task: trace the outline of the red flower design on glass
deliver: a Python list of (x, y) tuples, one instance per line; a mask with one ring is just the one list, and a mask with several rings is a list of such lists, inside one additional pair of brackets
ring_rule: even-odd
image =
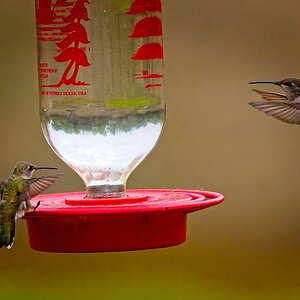
[(142, 19), (136, 23), (133, 32), (129, 37), (134, 38), (138, 38), (154, 36), (161, 36), (162, 34), (162, 25), (161, 21), (158, 17), (154, 16), (150, 16)]
[(59, 30), (68, 35), (56, 45), (61, 49), (61, 53), (53, 58), (58, 62), (63, 63), (69, 61), (69, 64), (65, 70), (60, 80), (57, 84), (51, 85), (46, 85), (49, 87), (59, 87), (63, 85), (89, 85), (88, 83), (77, 80), (78, 71), (80, 67), (86, 67), (90, 66), (87, 56), (84, 50), (80, 48), (80, 44), (89, 44), (87, 32), (85, 28), (81, 23), (82, 20), (89, 21), (88, 12), (86, 6), (90, 2), (87, 0), (77, 0), (71, 10), (69, 15), (63, 18), (64, 21), (69, 24)]
[(163, 57), (163, 48), (161, 44), (160, 43), (152, 42), (154, 43), (150, 43), (144, 44), (140, 47), (132, 58), (134, 60), (143, 60), (158, 59), (162, 59)]
[(61, 42), (57, 43), (57, 45), (60, 49), (64, 49), (71, 45), (74, 41), (76, 43), (89, 44), (90, 42), (88, 39), (86, 30), (83, 25), (79, 23), (74, 22), (61, 29), (62, 32), (69, 33), (66, 38), (64, 38)]
[(89, 0), (78, 0), (74, 5), (71, 11), (71, 14), (63, 19), (66, 23), (68, 23), (72, 22), (76, 19), (80, 20), (89, 21), (89, 19), (87, 9), (85, 6), (85, 4), (89, 4)]
[(148, 12), (161, 12), (162, 10), (161, 4), (161, 0), (135, 0), (132, 4), (128, 13), (126, 14), (133, 15), (140, 14), (144, 14)]
[(63, 51), (62, 53), (55, 57), (55, 60), (58, 62), (65, 62), (70, 60), (74, 60), (78, 65), (86, 67), (90, 66), (90, 64), (87, 59), (85, 52), (81, 49), (79, 49), (74, 47), (70, 47)]
[(36, 15), (38, 23), (39, 24), (48, 25), (52, 23), (55, 19), (57, 16), (54, 10), (57, 7), (63, 6), (64, 7), (70, 6), (73, 4), (64, 0), (57, 0), (57, 1), (52, 8), (52, 0), (37, 0), (37, 5)]

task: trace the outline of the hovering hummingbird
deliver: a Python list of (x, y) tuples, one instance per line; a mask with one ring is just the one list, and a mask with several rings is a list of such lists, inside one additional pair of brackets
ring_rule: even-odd
[(19, 162), (15, 167), (12, 175), (0, 184), (0, 249), (4, 246), (9, 249), (12, 246), (15, 235), (15, 221), (20, 218), (27, 212), (34, 212), (40, 204), (39, 201), (34, 207), (30, 201), (31, 198), (39, 194), (50, 186), (61, 176), (61, 174), (31, 178), (34, 171), (42, 169), (57, 169), (52, 167), (38, 167), (26, 162)]
[(271, 84), (279, 86), (284, 90), (284, 94), (269, 92), (254, 89), (252, 90), (256, 92), (266, 101), (254, 102), (248, 103), (255, 108), (265, 113), (269, 116), (271, 116), (289, 124), (300, 124), (300, 80), (295, 78), (288, 78), (280, 81), (253, 81), (248, 83), (253, 84)]

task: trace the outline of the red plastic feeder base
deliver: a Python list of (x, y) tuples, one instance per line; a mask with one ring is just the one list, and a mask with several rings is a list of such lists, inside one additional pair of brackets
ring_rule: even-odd
[(42, 201), (35, 213), (28, 213), (23, 217), (27, 222), (30, 248), (40, 251), (66, 253), (74, 253), (103, 252), (137, 250), (174, 246), (183, 243), (186, 238), (186, 224), (187, 214), (196, 211), (221, 203), (224, 198), (221, 194), (205, 191), (183, 190), (127, 190), (127, 197), (112, 199), (85, 199), (85, 193), (50, 194), (34, 197), (35, 201)]

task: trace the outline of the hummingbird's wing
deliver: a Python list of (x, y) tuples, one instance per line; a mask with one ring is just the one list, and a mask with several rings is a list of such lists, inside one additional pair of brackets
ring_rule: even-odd
[(271, 101), (267, 102), (250, 102), (249, 104), (255, 108), (263, 112), (269, 116), (271, 116), (289, 124), (300, 124), (300, 103), (283, 102), (277, 101)]
[(28, 180), (29, 184), (29, 188), (27, 193), (28, 195), (29, 200), (30, 199), (35, 196), (39, 194), (45, 190), (53, 184), (56, 180), (62, 176), (62, 174), (58, 174), (56, 175), (44, 176), (30, 179)]
[(283, 94), (276, 93), (263, 91), (255, 89), (252, 90), (256, 92), (265, 100), (270, 101), (276, 101), (276, 100), (280, 101), (284, 101), (288, 100), (286, 96)]
[(20, 204), (15, 215), (16, 219), (22, 218), (25, 214), (25, 212), (29, 211), (34, 208), (31, 203), (30, 199), (37, 195), (41, 193), (53, 184), (56, 180), (62, 176), (62, 174), (57, 174), (55, 175), (45, 176), (34, 178), (28, 179), (27, 182), (27, 189), (19, 196), (19, 200)]

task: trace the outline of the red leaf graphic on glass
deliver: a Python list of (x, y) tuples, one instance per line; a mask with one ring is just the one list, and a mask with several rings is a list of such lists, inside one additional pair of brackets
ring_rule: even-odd
[(79, 42), (85, 44), (91, 43), (90, 42), (88, 39), (86, 30), (82, 24), (75, 22), (74, 22), (70, 24), (61, 29), (62, 32), (72, 32), (65, 38), (61, 41), (62, 42), (57, 43), (57, 46), (62, 49), (66, 48), (72, 44), (74, 42)]
[(36, 11), (37, 21), (39, 24), (48, 25), (52, 23), (56, 17), (56, 15), (53, 11), (49, 10), (44, 10), (40, 9)]
[(76, 34), (72, 33), (73, 34), (70, 34), (60, 42), (58, 44), (57, 42), (57, 46), (61, 49), (64, 49), (68, 47), (74, 42), (76, 41)]
[(58, 7), (64, 7), (71, 6), (73, 2), (67, 2), (67, 0), (59, 0), (57, 1), (55, 6)]
[(60, 30), (63, 32), (68, 33), (68, 32), (70, 33), (76, 30), (76, 24), (80, 24), (82, 26), (80, 23), (73, 22), (70, 24), (66, 25), (66, 26), (61, 28)]
[(55, 12), (52, 11), (51, 6), (51, 0), (41, 0), (37, 1), (37, 8), (36, 13), (37, 21), (39, 24), (48, 25), (52, 23), (56, 17), (56, 16)]
[[(66, 0), (57, 0), (57, 1), (53, 9), (57, 6), (73, 6), (68, 16), (62, 18), (65, 23), (71, 23), (59, 29), (65, 36), (62, 40), (55, 44), (63, 51), (54, 58), (57, 62), (62, 63), (69, 61), (69, 62), (58, 83), (49, 85), (42, 85), (49, 87), (60, 87), (63, 85), (78, 85), (82, 86), (89, 85), (89, 83), (76, 79), (81, 67), (86, 67), (90, 66), (86, 53), (80, 46), (80, 44), (86, 44), (90, 43), (85, 27), (81, 23), (82, 20), (89, 21), (86, 4), (89, 4), (89, 0), (80, 0), (69, 2)], [(51, 0), (37, 0), (42, 2), (46, 2), (51, 4)]]
[(127, 11), (127, 14), (133, 15), (140, 14), (144, 14), (148, 12), (161, 12), (162, 10), (161, 4), (161, 0), (135, 0), (132, 4), (128, 13)]
[(140, 47), (132, 58), (134, 60), (143, 60), (158, 59), (162, 59), (163, 57), (163, 48), (161, 44), (160, 43), (152, 42), (154, 43), (149, 43), (145, 44)]
[(162, 25), (161, 21), (158, 17), (154, 16), (150, 16), (152, 17), (147, 17), (142, 19), (136, 23), (133, 32), (129, 37), (135, 38), (139, 38), (153, 36), (161, 36), (162, 34)]
[(76, 63), (77, 64), (86, 67), (90, 66), (90, 64), (85, 53), (82, 49), (79, 49), (74, 47), (70, 47), (62, 52), (62, 53), (55, 57), (53, 58), (58, 62), (65, 62), (71, 60), (75, 61)]
[(89, 21), (87, 9), (85, 5), (86, 2), (88, 5), (89, 1), (87, 0), (78, 0), (74, 5), (74, 6), (71, 10), (71, 12), (69, 16), (65, 17), (63, 17), (63, 21), (67, 22), (65, 23), (70, 23), (77, 19), (80, 21), (82, 19), (85, 21)]

